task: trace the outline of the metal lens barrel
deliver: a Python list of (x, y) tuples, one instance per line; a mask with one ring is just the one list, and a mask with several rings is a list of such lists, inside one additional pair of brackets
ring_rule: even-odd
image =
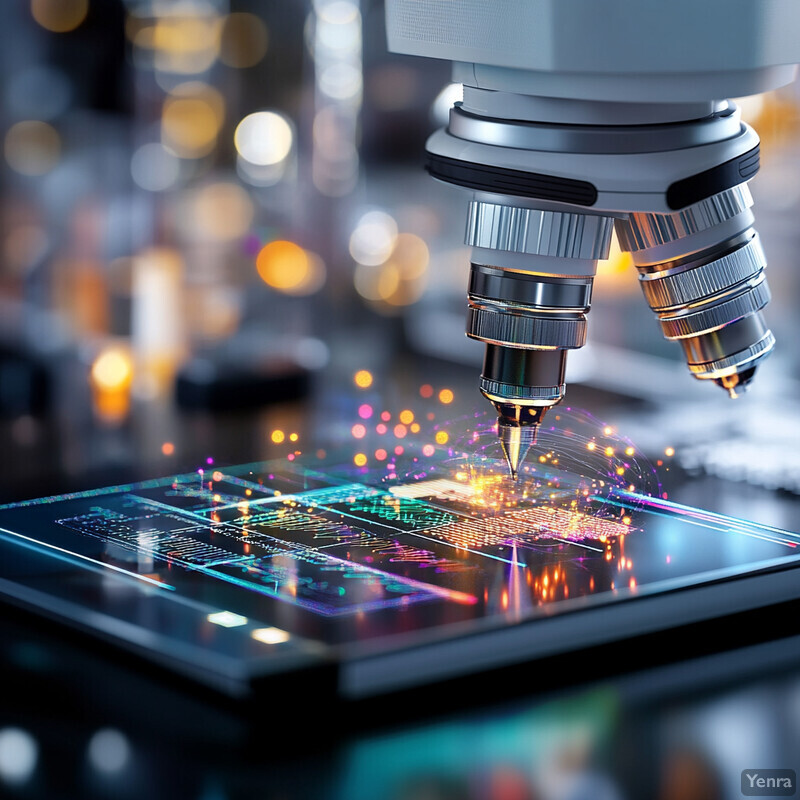
[(621, 245), (632, 253), (646, 300), (658, 317), (664, 336), (681, 344), (690, 370), (697, 378), (711, 380), (728, 390), (732, 397), (747, 387), (759, 362), (769, 355), (776, 342), (761, 313), (771, 298), (765, 275), (766, 259), (757, 234), (753, 229), (752, 200), (747, 185), (741, 184), (673, 214), (631, 214), (627, 220), (617, 222), (617, 232)]
[(470, 203), (465, 242), (474, 248), (468, 295), (467, 335), (485, 343), (487, 347), (480, 387), (482, 393), (501, 410), (506, 404), (531, 409), (541, 409), (557, 404), (565, 394), (564, 375), (567, 350), (582, 347), (586, 340), (586, 314), (590, 306), (594, 270), (598, 259), (607, 257), (613, 223), (610, 217), (516, 206), (512, 197), (505, 204), (476, 199)]

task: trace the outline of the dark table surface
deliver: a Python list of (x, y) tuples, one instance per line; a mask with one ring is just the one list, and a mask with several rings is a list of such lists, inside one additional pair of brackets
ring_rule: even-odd
[[(38, 797), (343, 798), (464, 798), (598, 800), (621, 798), (740, 798), (743, 769), (797, 768), (800, 724), (800, 603), (791, 603), (631, 640), (394, 698), (390, 697), (354, 705), (313, 700), (300, 681), (283, 694), (234, 701), (82, 634), (9, 606), (0, 605), (0, 666), (3, 694), (0, 710), (0, 796)], [(249, 412), (224, 413), (178, 412), (168, 400), (134, 408), (128, 421), (112, 428), (96, 422), (84, 408), (56, 419), (21, 417), (0, 423), (5, 458), (0, 470), (0, 500), (10, 501), (191, 470), (212, 453), (220, 465), (270, 458), (269, 430), (296, 428), (302, 442), (337, 439), (336, 426), (356, 409), (360, 397), (333, 372), (318, 378), (310, 398)], [(668, 478), (676, 500), (728, 513), (762, 509), (788, 522), (796, 517), (797, 500), (767, 490), (674, 473)], [(456, 390), (455, 412), (479, 405), (472, 371), (411, 360), (387, 373), (381, 391), (387, 402), (400, 403), (425, 382), (446, 383)], [(598, 415), (624, 416), (627, 400), (575, 387), (570, 398)], [(32, 766), (22, 781), (14, 779), (14, 767), (27, 759)], [(168, 439), (176, 445), (173, 456), (163, 456), (160, 444)]]

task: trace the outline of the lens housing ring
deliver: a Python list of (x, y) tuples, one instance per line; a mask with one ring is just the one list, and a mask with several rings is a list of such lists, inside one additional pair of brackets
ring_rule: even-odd
[(640, 273), (640, 284), (648, 304), (656, 312), (664, 311), (696, 302), (701, 299), (729, 291), (738, 284), (751, 279), (766, 267), (767, 261), (757, 233), (752, 230), (752, 238), (739, 248), (707, 263), (682, 265), (676, 272)]
[(740, 371), (744, 368), (751, 366), (767, 357), (775, 347), (775, 337), (768, 329), (762, 339), (745, 349), (724, 358), (701, 364), (687, 363), (688, 368), (694, 376), (703, 379), (717, 379)]
[(743, 291), (726, 301), (695, 310), (659, 315), (659, 319), (665, 339), (676, 340), (696, 336), (716, 330), (744, 317), (757, 312), (766, 306), (772, 297), (763, 272), (761, 272), (756, 280), (747, 282)]
[(571, 309), (583, 312), (589, 308), (593, 281), (591, 277), (575, 278), (549, 277), (518, 272), (507, 269), (479, 264), (472, 262), (468, 294), (471, 299), (496, 301), (510, 306), (515, 305), (524, 306), (530, 309)]
[(469, 205), (465, 235), (465, 244), (475, 247), (550, 257), (594, 260), (607, 258), (614, 224), (614, 217), (546, 210), (472, 200)]
[(518, 401), (522, 404), (535, 404), (549, 405), (554, 404), (562, 399), (566, 389), (565, 384), (554, 386), (532, 386), (517, 384), (508, 384), (490, 380), (482, 376), (479, 385), (480, 391), (488, 398), (499, 402)]
[(584, 346), (586, 339), (586, 317), (581, 313), (537, 313), (521, 307), (470, 300), (467, 313), (467, 336), (488, 343), (526, 349), (574, 349)]
[(753, 199), (747, 184), (743, 183), (704, 199), (677, 212), (669, 214), (643, 213), (631, 213), (626, 220), (620, 220), (616, 226), (617, 233), (622, 249), (632, 253), (661, 246), (709, 229), (737, 216), (752, 207)]

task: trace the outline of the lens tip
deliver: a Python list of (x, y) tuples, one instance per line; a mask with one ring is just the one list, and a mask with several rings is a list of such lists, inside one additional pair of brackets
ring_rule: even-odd
[(756, 367), (754, 366), (739, 372), (714, 380), (715, 383), (728, 392), (730, 398), (735, 399), (748, 391), (756, 372)]

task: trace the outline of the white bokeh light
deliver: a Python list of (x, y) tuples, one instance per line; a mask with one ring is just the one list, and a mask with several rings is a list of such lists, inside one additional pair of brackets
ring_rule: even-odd
[(294, 135), (291, 124), (282, 114), (269, 111), (261, 111), (246, 116), (237, 126), (234, 136), (234, 142), (239, 156), (246, 161), (257, 166), (268, 166), (278, 164), (288, 158), (293, 145)]
[(36, 767), (38, 756), (38, 746), (36, 740), (26, 731), (19, 728), (5, 728), (0, 731), (0, 779), (9, 784), (19, 785), (26, 782), (32, 775)]
[(110, 728), (106, 728), (97, 731), (90, 740), (88, 750), (88, 758), (93, 767), (99, 771), (107, 774), (119, 772), (126, 766), (130, 758), (130, 746), (126, 737), (120, 731)]
[(180, 162), (173, 152), (159, 143), (154, 142), (142, 145), (134, 152), (131, 162), (131, 172), (134, 182), (140, 187), (148, 191), (155, 192), (165, 191), (175, 185), (179, 177), (180, 169)]

